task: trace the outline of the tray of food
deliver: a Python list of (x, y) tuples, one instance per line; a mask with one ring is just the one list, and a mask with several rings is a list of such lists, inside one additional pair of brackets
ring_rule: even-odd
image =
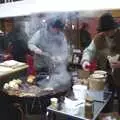
[(54, 88), (45, 88), (43, 89), (38, 86), (34, 84), (30, 84), (26, 82), (21, 81), (23, 80), (18, 79), (14, 79), (10, 81), (9, 82), (4, 84), (3, 88), (3, 92), (4, 91), (9, 95), (14, 95), (20, 97), (38, 97), (40, 96), (52, 94), (54, 90), (52, 89)]

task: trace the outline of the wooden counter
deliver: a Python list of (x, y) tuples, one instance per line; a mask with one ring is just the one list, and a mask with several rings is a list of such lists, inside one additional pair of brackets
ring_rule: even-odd
[(12, 80), (13, 79), (19, 78), (23, 77), (27, 75), (27, 69), (29, 66), (25, 63), (21, 65), (17, 66), (13, 68), (14, 67), (8, 67), (3, 65), (5, 64), (1, 63), (0, 64), (0, 89), (2, 89), (4, 84)]
[(19, 67), (13, 68), (8, 68), (8, 70), (6, 71), (2, 71), (2, 68), (6, 68), (7, 69), (6, 67), (0, 66), (0, 78), (5, 77), (3, 76), (7, 76), (13, 74), (17, 72), (19, 72), (28, 68), (28, 65), (24, 65)]

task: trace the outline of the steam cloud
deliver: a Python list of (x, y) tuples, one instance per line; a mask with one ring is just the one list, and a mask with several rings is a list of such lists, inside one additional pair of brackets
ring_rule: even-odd
[[(26, 27), (25, 27), (26, 32), (29, 36), (30, 39), (34, 33), (38, 30), (41, 29), (46, 29), (47, 25), (47, 21), (52, 20), (50, 19), (55, 19), (59, 18), (63, 20), (64, 22), (69, 21), (69, 19), (73, 20), (77, 18), (79, 18), (81, 20), (87, 17), (95, 17), (99, 14), (101, 13), (101, 14), (105, 12), (106, 11), (77, 11), (79, 12), (59, 13), (46, 13), (42, 16), (35, 14), (37, 15), (31, 15), (28, 21), (24, 23)], [(58, 66), (55, 68), (54, 75), (53, 73), (49, 81), (42, 81), (41, 84), (45, 86), (43, 87), (51, 87), (56, 88), (61, 87), (65, 85), (68, 86), (70, 82), (70, 76), (66, 69), (66, 62), (65, 60), (61, 62), (63, 63), (59, 65), (55, 65)], [(52, 38), (47, 41), (54, 41), (54, 42), (46, 43), (41, 39), (41, 44), (46, 47), (46, 48), (53, 56), (59, 55), (63, 60), (66, 55), (67, 57), (69, 52), (67, 51), (64, 52), (60, 50), (64, 50), (66, 47), (64, 43), (60, 48), (54, 44), (58, 43), (59, 44), (62, 42), (58, 40), (56, 41), (53, 40), (55, 40), (55, 37)], [(57, 38), (62, 39), (63, 36), (56, 36)], [(46, 36), (42, 36), (43, 38)]]
[[(40, 45), (41, 45), (43, 49), (42, 49), (43, 51), (48, 53), (49, 56), (53, 56), (57, 57), (59, 56), (61, 60), (58, 62), (58, 59), (57, 61), (53, 61), (49, 63), (49, 59), (48, 62), (48, 64), (54, 65), (52, 66), (53, 69), (51, 70), (53, 70), (51, 75), (50, 76), (50, 80), (44, 80), (39, 82), (39, 85), (46, 88), (46, 87), (53, 88), (60, 88), (64, 86), (65, 87), (70, 86), (70, 76), (66, 69), (66, 62), (68, 54), (67, 40), (64, 40), (64, 37), (62, 33), (57, 34), (57, 33), (55, 34), (48, 31), (47, 30), (47, 22), (51, 21), (51, 19), (53, 20), (58, 18), (62, 19), (62, 17), (55, 14), (54, 15), (52, 14), (46, 14), (46, 16), (41, 19), (40, 18), (41, 26), (39, 26), (41, 30), (42, 31), (44, 31), (39, 35), (41, 35), (40, 38)], [(35, 37), (34, 39), (36, 39)], [(54, 66), (54, 69), (53, 67)]]

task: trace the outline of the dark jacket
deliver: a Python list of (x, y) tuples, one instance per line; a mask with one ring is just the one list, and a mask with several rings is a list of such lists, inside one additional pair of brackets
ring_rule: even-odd
[(89, 43), (90, 45), (91, 40), (91, 36), (89, 32), (87, 30), (81, 29), (80, 32), (80, 39), (82, 48), (85, 49), (87, 46), (88, 48)]
[(11, 53), (13, 57), (13, 59), (21, 62), (25, 62), (25, 59), (27, 58), (25, 58), (28, 51), (29, 51), (28, 48), (27, 44), (28, 38), (28, 37), (25, 32), (21, 31), (13, 31), (9, 33), (8, 34), (6, 37), (7, 42), (8, 40), (8, 45), (11, 45), (12, 49), (11, 48)]
[[(113, 39), (111, 42), (111, 46), (108, 46), (107, 41), (106, 43), (105, 36), (103, 35), (99, 35), (95, 37), (94, 42), (97, 49), (98, 52), (99, 50), (99, 53), (103, 54), (106, 58), (107, 55), (111, 55), (120, 54), (120, 30), (118, 29), (117, 29), (112, 39)], [(112, 72), (113, 78), (113, 84), (114, 84), (119, 87), (120, 87), (120, 68), (116, 68), (118, 69), (114, 69), (113, 74)], [(104, 53), (103, 51), (104, 49)]]

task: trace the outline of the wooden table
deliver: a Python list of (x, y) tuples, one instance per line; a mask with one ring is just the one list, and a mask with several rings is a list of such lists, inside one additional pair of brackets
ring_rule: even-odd
[[(19, 72), (28, 68), (28, 65), (27, 64), (19, 67), (13, 68), (8, 68), (9, 70), (1, 72), (0, 72), (0, 78), (5, 77), (3, 76), (7, 76), (13, 74), (17, 72)], [(1, 71), (2, 71), (3, 66), (0, 66)], [(4, 67), (4, 68), (5, 68), (6, 67)]]
[(27, 75), (26, 70), (28, 67), (28, 65), (26, 64), (24, 65), (19, 67), (13, 68), (15, 69), (11, 68), (7, 68), (9, 69), (7, 71), (3, 70), (5, 71), (2, 71), (3, 66), (0, 66), (0, 89), (2, 89), (4, 84), (4, 83), (8, 82), (13, 79), (16, 78), (20, 78), (22, 76)]

